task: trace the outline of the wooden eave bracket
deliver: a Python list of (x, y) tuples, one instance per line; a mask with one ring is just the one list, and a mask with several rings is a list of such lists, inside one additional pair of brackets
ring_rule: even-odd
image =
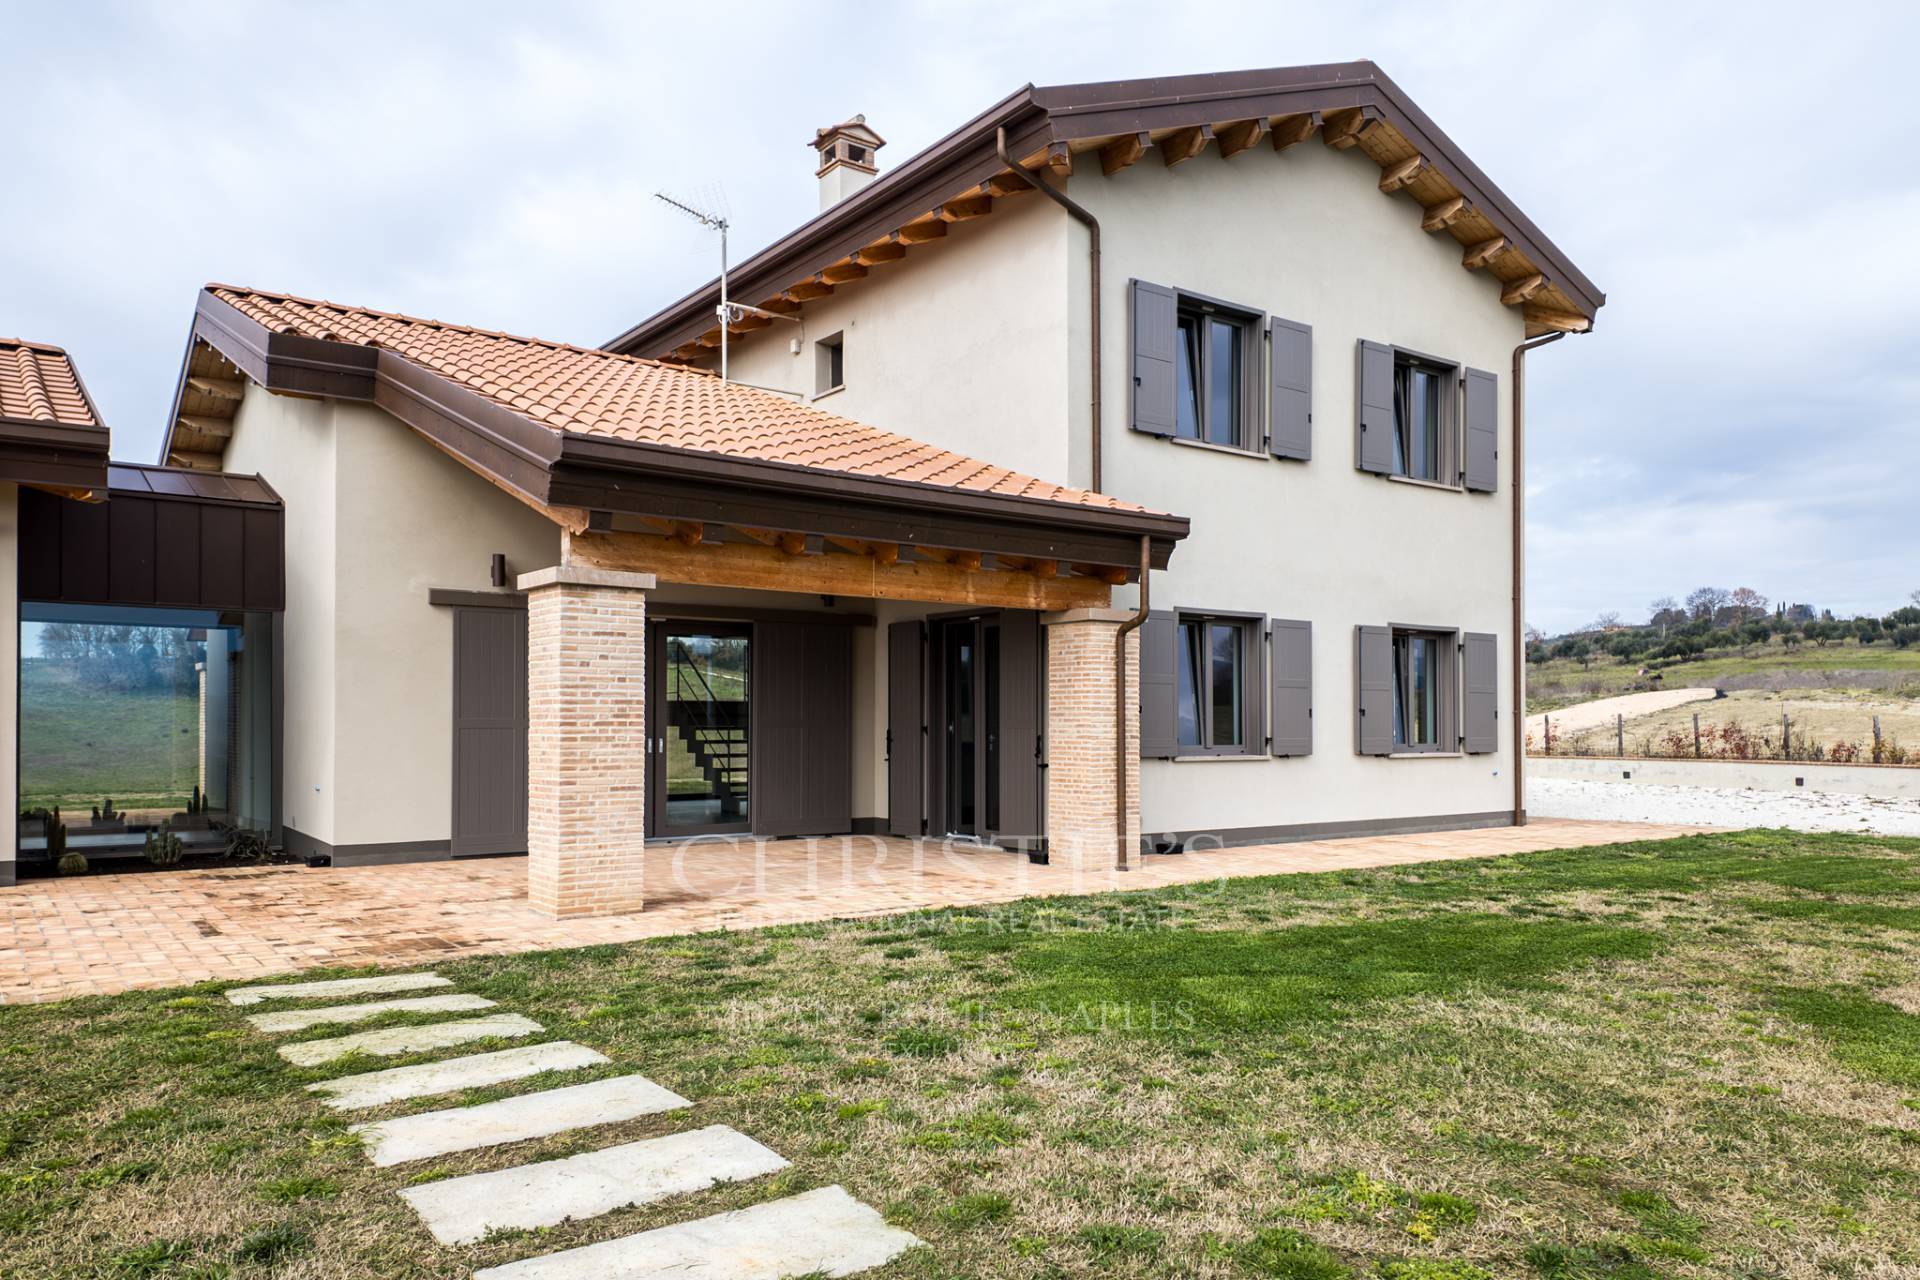
[(1510, 306), (1523, 304), (1548, 285), (1548, 281), (1542, 273), (1536, 272), (1526, 277), (1509, 283), (1502, 289), (1501, 302)]
[(1378, 118), (1363, 107), (1354, 107), (1326, 114), (1323, 118), (1322, 139), (1326, 145), (1337, 150), (1347, 150), (1357, 145), (1362, 135), (1378, 123)]
[(891, 238), (899, 244), (913, 245), (944, 237), (948, 234), (948, 223), (936, 218), (910, 223), (891, 234)]
[(1540, 308), (1527, 307), (1524, 311), (1525, 323), (1529, 326), (1556, 332), (1582, 333), (1592, 329), (1592, 321), (1583, 315), (1547, 310)]
[(1379, 182), (1379, 188), (1383, 193), (1392, 194), (1407, 186), (1429, 166), (1424, 156), (1416, 154), (1385, 169)]
[(216, 399), (238, 402), (244, 397), (245, 381), (241, 379), (214, 378), (191, 375), (187, 379), (187, 386), (191, 390)]
[(1150, 133), (1140, 131), (1120, 136), (1106, 143), (1098, 151), (1103, 174), (1109, 177), (1137, 162), (1152, 144)]
[(1166, 136), (1158, 144), (1166, 166), (1172, 168), (1198, 155), (1214, 137), (1211, 125), (1202, 124), (1178, 130)]
[(1475, 211), (1463, 195), (1424, 208), (1421, 229), (1431, 233), (1449, 228), (1460, 218)]
[(230, 438), (233, 432), (234, 422), (232, 418), (215, 418), (197, 415), (181, 414), (176, 419), (178, 427), (198, 434), (222, 438)]
[(941, 222), (948, 223), (969, 220), (988, 215), (992, 210), (992, 198), (984, 195), (973, 195), (946, 202), (933, 209), (933, 216)]
[(1462, 264), (1469, 270), (1476, 270), (1485, 266), (1508, 250), (1509, 246), (1505, 236), (1496, 236), (1468, 247), (1463, 253)]
[(1219, 154), (1222, 159), (1229, 159), (1256, 146), (1269, 128), (1266, 118), (1260, 117), (1236, 122), (1222, 126), (1216, 133)]
[(817, 279), (828, 285), (836, 285), (863, 278), (868, 274), (867, 267), (855, 261), (843, 261), (824, 268), (818, 275)]
[(1320, 125), (1320, 115), (1316, 112), (1304, 112), (1279, 117), (1273, 122), (1271, 130), (1272, 145), (1276, 152), (1282, 152), (1307, 140)]

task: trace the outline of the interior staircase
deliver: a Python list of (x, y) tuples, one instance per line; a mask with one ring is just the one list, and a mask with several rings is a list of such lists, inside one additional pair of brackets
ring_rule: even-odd
[(743, 818), (746, 814), (749, 764), (746, 699), (719, 699), (689, 651), (675, 641), (676, 654), (669, 664), (670, 682), (666, 701), (669, 726), (682, 741), (694, 763), (719, 800), (723, 819)]

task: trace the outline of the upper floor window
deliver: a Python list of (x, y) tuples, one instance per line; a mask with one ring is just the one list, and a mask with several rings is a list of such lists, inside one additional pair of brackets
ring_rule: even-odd
[(1394, 371), (1394, 401), (1393, 474), (1440, 483), (1452, 483), (1454, 478), (1448, 464), (1451, 453), (1451, 401), (1452, 369), (1405, 355), (1397, 356)]
[(844, 337), (843, 333), (836, 333), (815, 343), (816, 367), (816, 397), (842, 389), (845, 384)]
[(1183, 302), (1178, 315), (1178, 346), (1176, 400), (1176, 437), (1239, 448), (1250, 448), (1247, 369), (1252, 362), (1249, 335), (1257, 331), (1251, 318), (1225, 313), (1210, 304)]

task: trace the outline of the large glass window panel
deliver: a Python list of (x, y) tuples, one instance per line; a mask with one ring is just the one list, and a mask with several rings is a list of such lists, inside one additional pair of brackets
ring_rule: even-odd
[(750, 778), (750, 640), (746, 634), (719, 634), (693, 629), (666, 632), (663, 692), (666, 727), (666, 811), (663, 826), (670, 828), (700, 828), (743, 823), (749, 818)]
[(1443, 457), (1444, 399), (1447, 376), (1442, 370), (1406, 361), (1396, 369), (1394, 392), (1395, 427), (1393, 469), (1396, 474), (1436, 481), (1442, 478)]
[(1201, 322), (1198, 317), (1183, 315), (1179, 319), (1179, 347), (1176, 375), (1176, 433), (1179, 438), (1201, 439), (1199, 388), (1203, 385), (1202, 354), (1200, 332)]
[(1211, 645), (1212, 746), (1238, 746), (1242, 742), (1241, 691), (1241, 644), (1240, 627), (1232, 624), (1214, 624), (1210, 627)]
[(1238, 325), (1210, 318), (1207, 322), (1209, 347), (1207, 364), (1209, 409), (1207, 426), (1209, 442), (1231, 446), (1239, 444), (1240, 401), (1242, 380), (1241, 365), (1241, 331)]
[(1178, 646), (1178, 743), (1185, 747), (1199, 747), (1203, 742), (1201, 716), (1203, 701), (1201, 690), (1201, 674), (1205, 666), (1200, 654), (1202, 626), (1183, 622), (1179, 627)]
[(1396, 748), (1412, 750), (1434, 748), (1440, 745), (1441, 703), (1441, 664), (1442, 642), (1439, 636), (1409, 632), (1396, 634), (1394, 638), (1394, 740)]

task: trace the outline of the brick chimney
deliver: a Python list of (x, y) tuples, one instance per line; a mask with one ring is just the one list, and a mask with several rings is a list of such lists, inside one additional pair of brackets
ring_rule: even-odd
[(813, 144), (818, 154), (820, 163), (816, 173), (820, 183), (820, 209), (824, 211), (866, 186), (878, 175), (876, 152), (886, 142), (867, 125), (863, 115), (856, 115), (840, 124), (817, 130)]

